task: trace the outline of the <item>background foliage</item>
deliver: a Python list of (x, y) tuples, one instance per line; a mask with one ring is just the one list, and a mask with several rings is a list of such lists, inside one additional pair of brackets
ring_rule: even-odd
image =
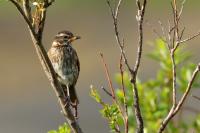
[[(156, 77), (146, 81), (142, 81), (138, 82), (138, 88), (139, 94), (142, 113), (144, 118), (145, 126), (145, 132), (148, 133), (157, 132), (157, 131), (162, 120), (167, 114), (171, 106), (172, 100), (171, 94), (172, 92), (172, 77), (171, 62), (169, 53), (165, 43), (159, 39), (153, 43), (154, 50), (147, 56), (154, 60), (160, 65), (160, 69), (157, 70)], [(177, 73), (178, 87), (178, 92), (181, 96), (186, 89), (189, 79), (191, 79), (192, 73), (195, 68), (195, 64), (190, 62), (191, 57), (191, 53), (187, 52), (185, 48), (181, 48), (176, 51), (175, 58), (176, 63), (178, 67)], [(96, 88), (92, 88), (91, 92), (91, 96), (96, 100), (96, 102), (102, 105), (102, 109), (100, 112), (105, 119), (107, 119), (111, 130), (114, 131), (115, 126), (119, 125), (123, 127), (122, 115), (119, 110), (119, 107), (115, 104), (104, 103)], [(173, 132), (182, 133), (187, 133), (191, 131), (199, 131), (200, 127), (200, 115), (196, 113), (196, 117), (190, 122), (184, 121), (184, 117), (182, 114), (184, 108), (173, 121), (169, 123), (166, 129), (165, 133), (175, 133)], [(129, 74), (127, 72), (123, 77), (124, 79), (127, 97), (127, 101), (129, 118), (129, 132), (134, 132), (136, 127), (134, 115), (132, 110), (133, 100), (132, 91), (133, 89), (129, 79)], [(115, 92), (117, 96), (117, 99), (122, 105), (124, 101), (124, 96), (121, 88), (116, 88)], [(192, 88), (200, 88), (200, 77), (199, 75)], [(119, 86), (121, 86), (121, 75), (116, 73), (115, 79)]]

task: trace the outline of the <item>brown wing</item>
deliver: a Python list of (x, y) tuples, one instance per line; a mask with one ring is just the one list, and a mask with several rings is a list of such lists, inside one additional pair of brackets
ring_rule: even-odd
[(77, 61), (75, 63), (77, 67), (78, 71), (77, 76), (76, 74), (77, 78), (76, 76), (74, 83), (76, 84), (77, 80), (79, 76), (80, 70), (80, 64), (78, 56), (75, 50), (74, 54), (74, 58), (76, 58), (73, 60)]
[(80, 72), (80, 62), (78, 58), (77, 62), (78, 70), (78, 76)]

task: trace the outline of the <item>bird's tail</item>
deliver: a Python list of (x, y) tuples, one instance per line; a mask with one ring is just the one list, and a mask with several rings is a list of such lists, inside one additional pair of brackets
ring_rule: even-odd
[(75, 105), (75, 106), (79, 104), (79, 101), (77, 95), (76, 90), (74, 86), (69, 86), (69, 89), (70, 99), (73, 105)]
[[(70, 87), (69, 85), (69, 95), (71, 103), (73, 106), (77, 106), (79, 103), (79, 102), (75, 88), (72, 84)], [(62, 87), (64, 91), (66, 96), (68, 95), (68, 93), (67, 86), (63, 84)]]

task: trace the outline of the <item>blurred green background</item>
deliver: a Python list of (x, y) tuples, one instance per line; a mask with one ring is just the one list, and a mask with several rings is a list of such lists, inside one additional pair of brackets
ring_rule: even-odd
[[(0, 0), (0, 59), (1, 63), (0, 68), (0, 120), (0, 133), (46, 133), (48, 130), (55, 129), (65, 121), (60, 111), (56, 97), (41, 67), (33, 47), (27, 27), (19, 14), (13, 5), (7, 1)], [(86, 133), (100, 133), (109, 132), (106, 122), (97, 111), (101, 108), (89, 97), (89, 86), (92, 84), (98, 87), (104, 86), (107, 87), (104, 71), (99, 56), (99, 52), (103, 52), (110, 69), (112, 76), (118, 71), (119, 55), (119, 50), (116, 44), (113, 29), (111, 17), (107, 6), (105, 0), (58, 0), (49, 8), (44, 35), (44, 42), (46, 49), (49, 49), (54, 36), (59, 30), (67, 29), (81, 36), (82, 39), (74, 43), (80, 59), (81, 65), (81, 70), (79, 79), (77, 85), (77, 89), (80, 101), (79, 111), (80, 119), (79, 119), (81, 126)], [(130, 63), (133, 64), (135, 60), (137, 41), (137, 24), (135, 20), (136, 10), (134, 0), (127, 0), (122, 3), (119, 19), (121, 34), (125, 39), (126, 51)], [(163, 25), (167, 26), (167, 20), (170, 19), (172, 14), (170, 5), (170, 1), (153, 0), (149, 2), (147, 6), (146, 19), (150, 23), (156, 28), (159, 33), (161, 31), (158, 25), (158, 20), (162, 21)], [(183, 24), (186, 28), (185, 36), (195, 34), (200, 28), (200, 16), (198, 12), (200, 12), (199, 6), (200, 1), (187, 1), (182, 16)], [(153, 61), (148, 59), (145, 55), (150, 52), (152, 48), (148, 44), (156, 38), (150, 27), (145, 24), (144, 54), (139, 74), (141, 79), (145, 80), (155, 76), (155, 72), (159, 66)], [(189, 42), (188, 46), (188, 50), (194, 54), (193, 61), (197, 63), (200, 59), (199, 51), (200, 47), (199, 43), (200, 37)], [(199, 102), (189, 97), (188, 102), (191, 106), (196, 104), (196, 109), (200, 110), (199, 106)], [(199, 94), (199, 91), (193, 91), (193, 93)], [(105, 95), (105, 99), (110, 100)]]

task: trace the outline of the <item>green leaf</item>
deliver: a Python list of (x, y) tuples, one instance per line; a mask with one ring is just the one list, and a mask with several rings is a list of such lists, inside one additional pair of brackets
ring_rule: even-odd
[[(148, 56), (159, 64), (160, 64), (160, 68), (156, 72), (156, 77), (148, 80), (144, 81), (137, 79), (138, 95), (139, 93), (141, 110), (143, 114), (144, 121), (149, 121), (145, 123), (145, 133), (153, 133), (157, 131), (163, 119), (168, 114), (171, 107), (172, 99), (172, 84), (173, 80), (172, 65), (169, 51), (165, 44), (166, 43), (159, 39), (155, 41), (153, 50)], [(178, 48), (175, 54), (175, 59), (177, 75), (177, 88), (178, 92), (182, 92), (186, 89), (188, 82), (191, 78), (193, 72), (196, 67), (196, 65), (190, 62), (191, 54), (188, 52), (186, 52), (184, 47), (182, 48)], [(136, 124), (135, 115), (133, 109), (134, 96), (133, 95), (133, 87), (130, 81), (129, 74), (125, 72), (123, 76), (125, 88), (127, 99), (128, 112), (129, 122), (129, 132), (135, 132), (136, 128)], [(119, 124), (123, 129), (124, 125), (122, 115), (117, 105), (113, 104), (109, 104), (105, 103), (101, 112), (102, 116), (107, 119), (110, 127), (113, 132), (116, 124)], [(196, 132), (200, 132), (200, 118), (198, 117), (191, 126), (191, 123), (186, 123), (183, 121), (179, 121), (177, 128), (171, 121), (166, 128), (167, 133), (181, 132), (186, 133), (192, 129), (196, 130)], [(116, 87), (115, 92), (117, 100), (123, 106), (124, 100), (124, 96), (121, 88), (122, 86), (122, 78), (120, 72), (115, 75), (116, 82), (118, 86)], [(195, 80), (193, 87), (200, 88), (200, 75), (198, 75)], [(100, 101), (100, 96), (94, 92), (94, 96), (96, 101)]]
[(59, 126), (58, 131), (54, 130), (49, 131), (48, 133), (71, 133), (71, 130), (68, 124), (65, 123), (61, 126)]
[(59, 133), (57, 131), (53, 130), (49, 131), (47, 132), (49, 133)]
[(98, 92), (95, 88), (91, 87), (90, 96), (95, 99), (95, 101), (103, 105), (104, 103), (101, 98)]

